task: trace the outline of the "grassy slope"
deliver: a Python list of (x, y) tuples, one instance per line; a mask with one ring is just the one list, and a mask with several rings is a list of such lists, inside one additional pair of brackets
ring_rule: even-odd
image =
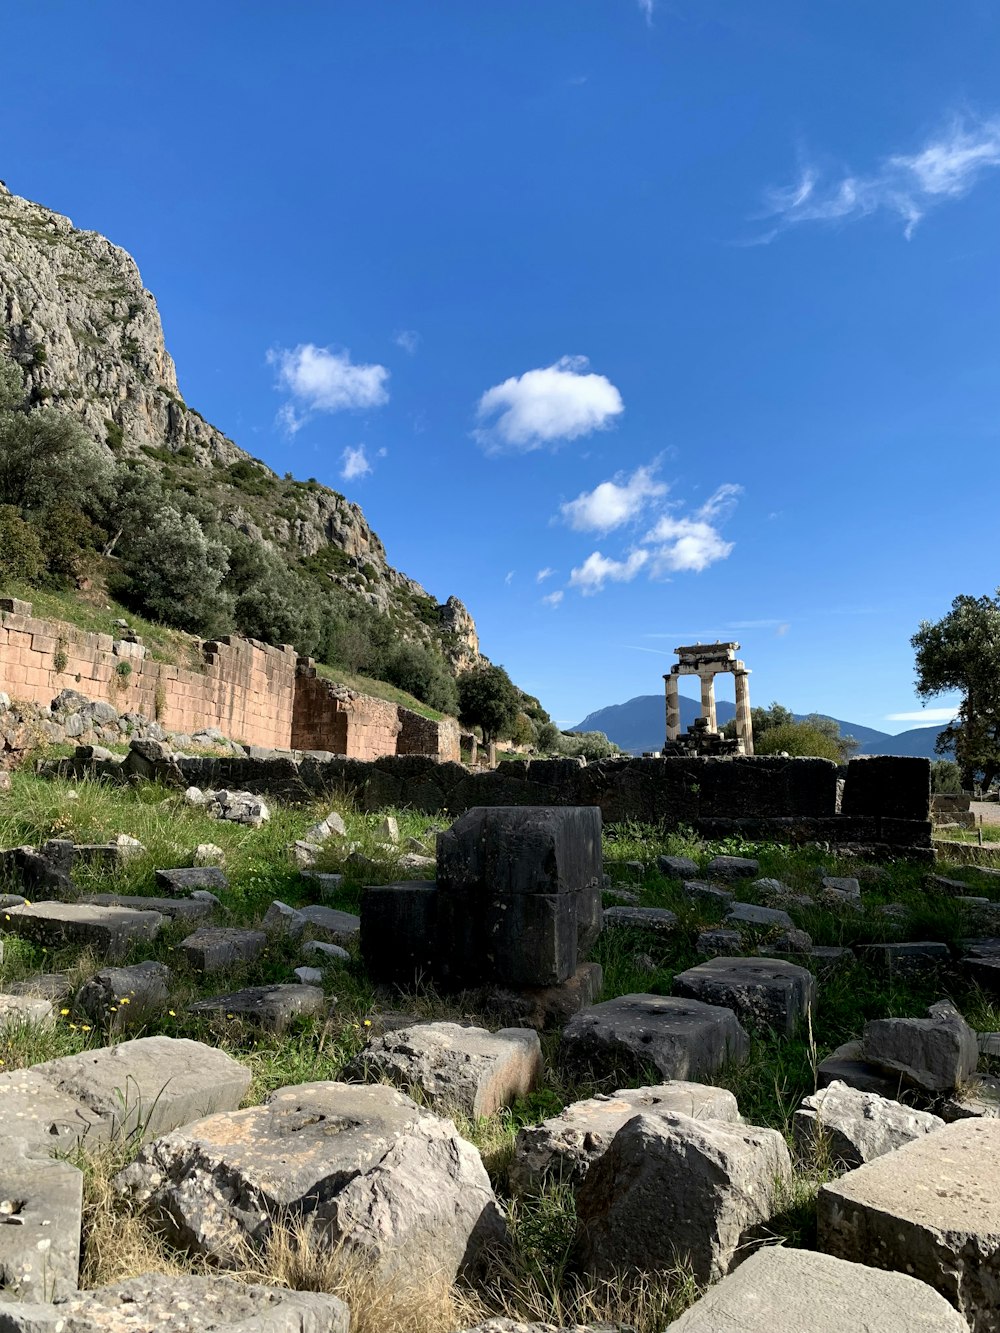
[[(536, 1200), (518, 1201), (506, 1197), (505, 1174), (517, 1128), (556, 1113), (568, 1102), (596, 1091), (596, 1085), (567, 1083), (558, 1070), (555, 1038), (544, 1038), (548, 1071), (544, 1087), (506, 1112), (459, 1129), (479, 1147), (510, 1216), (514, 1245), (484, 1292), (380, 1292), (307, 1250), (297, 1254), (280, 1235), (270, 1253), (248, 1260), (247, 1275), (343, 1291), (356, 1305), (358, 1333), (449, 1333), (490, 1309), (553, 1322), (623, 1320), (645, 1333), (662, 1328), (695, 1294), (683, 1271), (671, 1282), (599, 1289), (584, 1284), (573, 1269), (574, 1216), (572, 1194), (555, 1184)], [(313, 886), (290, 865), (285, 849), (330, 803), (304, 808), (274, 807), (271, 822), (258, 831), (212, 820), (167, 790), (153, 786), (125, 789), (52, 781), (19, 771), (9, 795), (0, 795), (0, 847), (39, 842), (52, 835), (97, 842), (124, 831), (140, 839), (148, 851), (114, 876), (79, 873), (83, 889), (152, 894), (156, 866), (189, 864), (196, 844), (209, 841), (223, 848), (231, 887), (220, 894), (231, 922), (256, 922), (274, 897), (295, 904), (309, 900)], [(796, 920), (824, 945), (890, 937), (892, 927), (878, 906), (903, 904), (906, 938), (951, 940), (967, 930), (953, 900), (927, 894), (921, 868), (901, 863), (866, 868), (814, 851), (701, 842), (635, 825), (609, 830), (604, 851), (613, 883), (649, 905), (670, 907), (681, 923), (670, 939), (621, 930), (603, 934), (595, 954), (605, 967), (605, 998), (634, 991), (669, 993), (674, 973), (697, 961), (693, 943), (699, 929), (718, 922), (718, 913), (686, 903), (679, 884), (652, 870), (658, 852), (689, 853), (702, 864), (717, 851), (758, 855), (762, 875), (776, 877), (798, 890), (815, 890), (818, 873), (860, 873), (866, 883), (863, 913), (811, 909)], [(203, 980), (185, 968), (175, 948), (187, 930), (174, 925), (140, 956), (159, 958), (176, 970), (172, 1005), (144, 1031), (196, 1038), (225, 1048), (254, 1071), (250, 1102), (285, 1084), (338, 1077), (378, 1019), (379, 1004), (357, 956), (324, 969), (324, 988), (338, 999), (327, 1021), (307, 1020), (283, 1038), (260, 1034), (234, 1021), (197, 1019), (183, 1012), (191, 999), (251, 982), (289, 980), (301, 957), (297, 945), (275, 937), (260, 964)], [(815, 1063), (877, 1015), (919, 1014), (941, 991), (937, 983), (893, 984), (859, 963), (821, 984), (816, 1027), (791, 1041), (754, 1033), (749, 1060), (719, 1078), (735, 1092), (746, 1120), (789, 1134), (791, 1114), (801, 1097), (815, 1089)], [(189, 1261), (168, 1251), (141, 1220), (125, 1212), (108, 1191), (108, 1172), (126, 1160), (136, 1145), (120, 1143), (109, 1156), (86, 1161), (89, 1200), (84, 1245), (86, 1280), (95, 1285), (152, 1267), (190, 1267)], [(95, 1030), (67, 1007), (53, 1029), (23, 1028), (0, 1037), (0, 1057), (8, 1070), (106, 1042), (111, 1033)], [(6, 936), (0, 985), (35, 972), (69, 969), (77, 983), (98, 965), (75, 949), (46, 950)], [(801, 1164), (774, 1231), (800, 1246), (812, 1243), (816, 1191), (830, 1168), (816, 1159)], [(441, 999), (427, 994), (390, 1001), (421, 1015), (498, 1022), (479, 995)], [(385, 881), (399, 878), (398, 853), (384, 849), (376, 815), (357, 815), (341, 803), (352, 841), (377, 862)], [(370, 883), (373, 872), (352, 870), (343, 847), (327, 846), (322, 869), (345, 871), (345, 884), (332, 905), (356, 910), (362, 878)], [(980, 1030), (1000, 1029), (1000, 1009), (971, 988), (957, 987), (953, 996)], [(403, 842), (414, 836), (430, 851), (438, 821), (398, 811)], [(971, 868), (947, 869), (984, 897), (999, 891)], [(624, 1070), (601, 1085), (604, 1090), (641, 1082)], [(647, 868), (640, 874), (626, 864), (636, 860)]]
[[(3, 593), (32, 603), (34, 614), (39, 617), (66, 622), (88, 632), (118, 634), (114, 621), (124, 619), (141, 638), (155, 660), (197, 670), (201, 664), (197, 641), (183, 632), (150, 621), (126, 608), (106, 594), (90, 595), (67, 590), (57, 590), (11, 585)], [(444, 716), (391, 684), (319, 664), (316, 671), (325, 678), (371, 696), (399, 704), (433, 720), (439, 720)]]

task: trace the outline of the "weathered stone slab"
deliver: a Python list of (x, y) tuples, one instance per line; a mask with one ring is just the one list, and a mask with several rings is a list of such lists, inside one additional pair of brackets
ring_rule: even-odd
[(0, 1333), (153, 1333), (269, 1333), (349, 1333), (350, 1317), (348, 1307), (335, 1295), (249, 1285), (219, 1276), (171, 1276), (152, 1273), (111, 1286), (66, 1297), (51, 1305), (0, 1303)]
[(108, 1024), (115, 1029), (141, 1026), (155, 1016), (161, 1015), (168, 1002), (172, 975), (169, 967), (154, 961), (146, 961), (129, 967), (104, 969), (88, 979), (77, 993), (76, 1004), (94, 1023), (102, 1026)]
[(724, 925), (739, 928), (757, 928), (758, 930), (779, 929), (785, 930), (794, 929), (794, 923), (788, 913), (783, 910), (741, 902), (734, 902), (724, 919)]
[(47, 999), (54, 1003), (62, 1000), (71, 994), (73, 988), (70, 980), (66, 973), (38, 973), (18, 981), (6, 983), (5, 994), (27, 996)]
[(257, 1025), (269, 1031), (281, 1033), (297, 1018), (321, 1015), (326, 1012), (326, 1002), (323, 990), (315, 985), (278, 983), (247, 988), (198, 1001), (188, 1006), (188, 1012), (203, 1015), (218, 1015), (240, 1019)]
[(728, 910), (732, 905), (734, 898), (732, 891), (704, 881), (696, 880), (686, 880), (681, 887), (685, 897), (692, 901), (699, 901), (712, 905), (717, 906), (719, 910)]
[(922, 941), (909, 941), (868, 944), (861, 949), (864, 960), (892, 976), (917, 977), (927, 974), (933, 975), (951, 966), (951, 955), (948, 946), (942, 942)]
[(860, 1040), (845, 1043), (818, 1064), (817, 1081), (820, 1088), (828, 1086), (837, 1080), (855, 1089), (876, 1094), (891, 1100), (897, 1099), (906, 1082), (900, 1074), (890, 1072), (864, 1060)]
[(940, 1117), (914, 1109), (873, 1093), (855, 1089), (842, 1082), (836, 1081), (805, 1099), (793, 1117), (793, 1131), (796, 1148), (804, 1158), (826, 1160), (839, 1169), (853, 1169), (927, 1134), (943, 1128), (945, 1122)]
[[(89, 1050), (34, 1066), (28, 1072), (66, 1098), (83, 1107), (102, 1124), (104, 1137), (118, 1133), (129, 1134), (140, 1128), (145, 1139), (173, 1129), (209, 1112), (228, 1110), (238, 1105), (250, 1085), (250, 1071), (223, 1051), (192, 1040), (153, 1036)], [(3, 1117), (3, 1134), (8, 1133), (7, 1116)]]
[(317, 959), (321, 966), (336, 961), (349, 961), (351, 956), (349, 952), (338, 945), (318, 940), (310, 940), (302, 945), (302, 952)]
[(193, 889), (201, 888), (216, 891), (229, 889), (229, 881), (224, 871), (217, 865), (196, 866), (156, 870), (155, 877), (157, 887), (175, 894), (187, 894)]
[(53, 1149), (71, 1149), (78, 1141), (102, 1142), (109, 1137), (109, 1125), (100, 1115), (68, 1092), (62, 1090), (38, 1072), (35, 1067), (0, 1073), (0, 1138), (18, 1143), (25, 1152), (43, 1152)]
[(109, 957), (116, 957), (126, 952), (134, 942), (151, 940), (156, 937), (165, 919), (158, 912), (46, 901), (9, 909), (0, 923), (3, 929), (49, 947), (70, 943), (88, 944)]
[(47, 998), (0, 993), (0, 1034), (28, 1025), (49, 1024), (53, 1018), (53, 1010), (51, 1002)]
[(435, 883), (401, 882), (393, 884), (365, 887), (362, 894), (360, 913), (360, 943), (367, 971), (374, 983), (409, 988), (433, 976), (437, 949), (437, 892)]
[(696, 950), (698, 954), (711, 957), (724, 956), (732, 957), (740, 956), (743, 946), (742, 936), (736, 930), (720, 928), (700, 931), (696, 940)]
[(1000, 1120), (968, 1119), (946, 1126), (821, 1187), (818, 1198), (818, 1237), (820, 1249), (841, 1258), (912, 1275), (940, 1291), (967, 1319), (974, 1333), (996, 1333), (1000, 1320)]
[(697, 864), (690, 858), (682, 856), (660, 855), (657, 859), (657, 868), (665, 877), (683, 880), (691, 880), (696, 878), (698, 874)]
[(519, 993), (524, 1005), (520, 1020), (540, 1031), (550, 1031), (561, 1028), (578, 1012), (596, 1003), (603, 987), (603, 970), (597, 962), (580, 963), (572, 977), (552, 987), (530, 988)]
[(759, 1027), (768, 1027), (790, 1038), (816, 1009), (816, 978), (807, 969), (779, 959), (731, 957), (722, 956), (711, 959), (676, 975), (673, 984), (674, 994), (732, 1010), (742, 1022)]
[(689, 1079), (710, 1078), (728, 1061), (741, 1061), (746, 1055), (750, 1042), (732, 1010), (690, 1000), (646, 994), (631, 994), (598, 1004), (577, 1014), (564, 1028), (559, 1057), (568, 1070), (583, 1075), (591, 1073), (601, 1077), (656, 1071), (663, 1079)]
[(861, 899), (861, 889), (859, 881), (855, 877), (833, 876), (824, 876), (821, 881), (822, 896), (829, 902), (855, 902)]
[(708, 1291), (677, 1320), (669, 1324), (667, 1333), (863, 1333), (968, 1333), (968, 1324), (940, 1295), (925, 1284), (904, 1274), (881, 1272), (823, 1254), (773, 1244), (757, 1251)]
[(1000, 1079), (989, 1075), (976, 1074), (949, 1096), (935, 1101), (935, 1108), (942, 1119), (949, 1123), (970, 1117), (1000, 1118)]
[(344, 945), (349, 943), (358, 937), (361, 929), (361, 918), (351, 913), (320, 904), (309, 904), (296, 909), (314, 935)]
[(80, 897), (79, 902), (97, 906), (123, 908), (144, 911), (154, 911), (172, 919), (189, 920), (199, 920), (211, 915), (215, 909), (215, 904), (210, 900), (187, 897), (168, 898), (139, 895), (121, 895), (110, 893), (96, 893)]
[(661, 934), (671, 934), (676, 931), (678, 922), (676, 914), (668, 909), (658, 908), (646, 908), (635, 906), (615, 906), (603, 909), (604, 929), (625, 928), (641, 929)]
[(949, 1000), (930, 1006), (927, 1019), (893, 1018), (869, 1021), (865, 1026), (863, 1040), (863, 1056), (866, 1061), (903, 1076), (905, 1080), (929, 1091), (940, 1092), (952, 1090), (975, 1073), (978, 1065), (978, 1042), (975, 1034)]
[(385, 1081), (405, 1090), (418, 1087), (432, 1110), (444, 1115), (462, 1114), (474, 1118), (492, 1115), (518, 1098), (535, 1090), (544, 1074), (541, 1047), (537, 1031), (525, 1028), (506, 1028), (493, 1033), (478, 1027), (465, 1027), (448, 1021), (412, 1025), (374, 1037), (349, 1067), (346, 1077), (363, 1081)]
[(597, 1278), (610, 1278), (621, 1272), (664, 1273), (675, 1271), (679, 1261), (689, 1263), (697, 1281), (703, 1283), (723, 1277), (749, 1238), (749, 1234), (768, 1220), (778, 1208), (781, 1186), (791, 1179), (791, 1164), (784, 1140), (778, 1131), (667, 1114), (638, 1114), (617, 1132), (609, 1148), (589, 1170), (576, 1197), (584, 1271)]
[(321, 1082), (277, 1090), (263, 1106), (200, 1120), (147, 1146), (115, 1182), (122, 1193), (152, 1212), (173, 1244), (228, 1265), (239, 1262), (243, 1242), (264, 1243), (275, 1220), (309, 1217), (316, 1246), (338, 1245), (372, 1265), (378, 1277), (438, 1271), (448, 1280), (477, 1262), (484, 1247), (503, 1237), (503, 1221), (478, 1151), (458, 1135), (453, 1125), (418, 1107), (410, 1098), (387, 1086)]
[(302, 913), (280, 900), (274, 900), (270, 905), (260, 923), (263, 930), (297, 939), (303, 935), (306, 925), (306, 919)]
[(720, 855), (711, 859), (705, 867), (705, 872), (709, 879), (716, 879), (726, 882), (742, 879), (752, 879), (759, 875), (759, 863), (756, 859), (731, 856)]
[(617, 1131), (635, 1115), (683, 1114), (692, 1118), (737, 1123), (741, 1120), (736, 1099), (730, 1091), (706, 1085), (678, 1080), (658, 1085), (617, 1091), (612, 1095), (600, 1095), (570, 1105), (559, 1115), (519, 1131), (507, 1177), (515, 1194), (528, 1195), (539, 1192), (547, 1180), (554, 1179), (577, 1188), (593, 1165), (609, 1147)]
[(205, 927), (196, 931), (181, 942), (179, 949), (191, 966), (206, 974), (224, 970), (239, 964), (256, 960), (263, 952), (267, 944), (267, 936), (265, 932), (237, 927)]
[(78, 1289), (83, 1192), (83, 1173), (68, 1162), (44, 1158), (13, 1161), (8, 1156), (0, 1168), (0, 1287), (6, 1297), (22, 1301), (52, 1301)]

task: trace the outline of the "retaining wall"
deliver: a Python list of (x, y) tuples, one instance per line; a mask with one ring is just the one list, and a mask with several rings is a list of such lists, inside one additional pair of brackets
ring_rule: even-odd
[(292, 647), (277, 648), (236, 635), (209, 642), (190, 639), (192, 665), (183, 667), (155, 661), (139, 638), (88, 632), (67, 623), (36, 618), (29, 603), (0, 598), (0, 691), (19, 701), (49, 707), (62, 690), (73, 689), (88, 699), (109, 702), (120, 713), (134, 713), (159, 722), (165, 731), (190, 734), (215, 727), (240, 744), (272, 750), (315, 749), (366, 761), (394, 754), (422, 754), (456, 762), (460, 759), (459, 728), (455, 720), (431, 721), (401, 706), (320, 679), (311, 660), (299, 658)]

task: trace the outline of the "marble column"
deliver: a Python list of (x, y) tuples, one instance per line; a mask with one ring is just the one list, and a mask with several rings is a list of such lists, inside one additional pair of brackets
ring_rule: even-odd
[(679, 677), (673, 673), (665, 674), (666, 740), (667, 744), (678, 739), (680, 734)]
[(715, 677), (713, 672), (700, 673), (701, 687), (701, 716), (707, 720), (709, 730), (713, 732), (718, 731), (716, 712), (716, 706), (714, 686)]
[(736, 725), (738, 738), (742, 741), (743, 753), (747, 755), (753, 755), (754, 751), (752, 721), (749, 696), (748, 679), (749, 672), (745, 671), (735, 672)]

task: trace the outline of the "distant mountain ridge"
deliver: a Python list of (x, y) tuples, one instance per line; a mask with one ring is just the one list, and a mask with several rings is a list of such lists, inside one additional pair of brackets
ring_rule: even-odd
[[(622, 703), (594, 711), (572, 729), (576, 731), (601, 731), (624, 750), (634, 753), (659, 750), (665, 740), (665, 706), (663, 695), (642, 695)], [(887, 754), (923, 757), (934, 759), (942, 757), (935, 751), (935, 743), (943, 727), (916, 727), (895, 736), (866, 726), (839, 719), (831, 719), (838, 723), (842, 735), (850, 735), (860, 742), (859, 754)], [(681, 728), (685, 731), (700, 714), (700, 701), (680, 694)], [(717, 716), (720, 727), (735, 716), (735, 705), (728, 701), (718, 701)], [(800, 720), (806, 715), (794, 715)]]

